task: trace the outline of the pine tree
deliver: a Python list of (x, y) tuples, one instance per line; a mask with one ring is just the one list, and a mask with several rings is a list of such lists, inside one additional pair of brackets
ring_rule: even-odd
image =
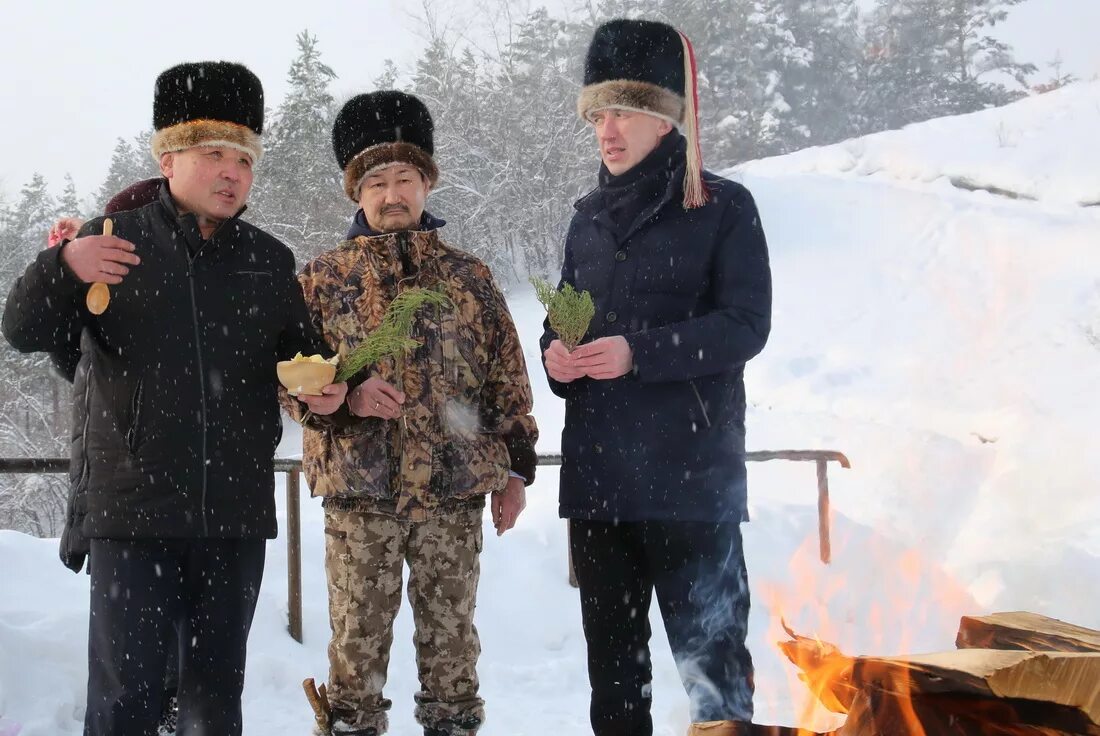
[(373, 79), (374, 88), (378, 90), (388, 90), (395, 89), (400, 75), (397, 67), (391, 59), (385, 59), (383, 72)]
[(159, 165), (152, 159), (148, 143), (152, 132), (146, 132), (134, 137), (133, 142), (118, 137), (112, 156), (107, 175), (94, 198), (94, 214), (101, 214), (112, 197), (136, 182), (159, 175)]
[(858, 8), (853, 0), (767, 0), (762, 5), (763, 28), (770, 39), (760, 57), (771, 82), (775, 152), (783, 153), (812, 145), (829, 144), (857, 133), (857, 120), (853, 113), (861, 47), (858, 24)]
[(264, 158), (257, 170), (252, 198), (255, 223), (285, 242), (294, 252), (300, 264), (337, 245), (346, 234), (349, 221), (356, 208), (343, 193), (342, 176), (331, 149), (331, 131), (336, 112), (334, 99), (328, 88), (337, 75), (322, 59), (317, 37), (305, 30), (297, 36), (298, 54), (288, 71), (289, 91), (274, 115), (266, 136)]
[(575, 107), (589, 27), (580, 32), (539, 8), (518, 24), (493, 78), (494, 104), (489, 113), (498, 156), (506, 159), (500, 190), (506, 195), (495, 210), (498, 242), (507, 249), (514, 278), (529, 273), (551, 275), (557, 273), (565, 230), (573, 213), (572, 203), (592, 186), (598, 163), (595, 141), (588, 125), (578, 117)]
[(59, 215), (57, 202), (49, 192), (47, 182), (41, 174), (35, 173), (30, 181), (21, 189), (19, 200), (11, 212), (8, 223), (9, 250), (21, 264), (28, 262), (45, 244), (48, 231)]
[(962, 114), (1009, 102), (1023, 95), (1023, 90), (1011, 90), (999, 81), (986, 81), (991, 72), (1010, 74), (1023, 86), (1026, 76), (1035, 71), (1034, 65), (1015, 62), (1009, 46), (984, 34), (985, 30), (1006, 19), (1009, 8), (1023, 0), (879, 0), (866, 32), (871, 44), (864, 66), (860, 107), (871, 129), (897, 128), (909, 123), (941, 116)]
[[(495, 196), (501, 183), (499, 173), (509, 165), (500, 154), (500, 150), (488, 124), (488, 112), (494, 104), (486, 78), (469, 48), (456, 53), (445, 38), (436, 34), (429, 41), (422, 56), (417, 62), (410, 91), (427, 105), (436, 123), (434, 137), (434, 157), (440, 170), (440, 180), (426, 205), (432, 213), (448, 221), (448, 238), (457, 245), (482, 259), (498, 270), (506, 264), (490, 215)], [(428, 28), (436, 28), (429, 19)]]
[[(59, 400), (61, 388), (50, 373), (48, 358), (42, 354), (19, 354), (3, 342), (0, 349), (0, 453), (12, 456), (51, 456), (60, 454), (64, 447), (68, 414)], [(17, 202), (5, 211), (0, 236), (0, 276), (5, 284), (11, 284), (46, 245), (47, 231), (59, 215), (57, 203), (49, 192), (46, 180), (39, 174), (35, 174), (21, 190)], [(0, 480), (0, 528), (12, 528), (42, 536), (57, 534), (62, 520), (65, 484), (59, 478), (3, 476)], [(42, 309), (57, 308), (57, 305), (43, 304)]]
[(59, 214), (64, 217), (83, 217), (82, 210), (74, 181), (70, 173), (65, 174), (65, 187), (59, 200), (57, 208)]

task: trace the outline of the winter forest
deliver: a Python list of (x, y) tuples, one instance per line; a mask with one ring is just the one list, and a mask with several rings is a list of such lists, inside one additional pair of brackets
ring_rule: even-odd
[[(413, 70), (400, 70), (390, 61), (374, 87), (407, 89), (426, 101), (437, 121), (436, 156), (444, 175), (428, 207), (449, 222), (450, 238), (489, 263), (505, 285), (556, 272), (572, 202), (592, 186), (595, 170), (591, 135), (574, 111), (585, 47), (596, 25), (611, 17), (636, 16), (666, 20), (684, 29), (699, 51), (703, 160), (729, 165), (830, 143), (933, 118), (976, 111), (1063, 86), (1070, 78), (1020, 58), (989, 34), (1020, 0), (879, 0), (869, 11), (853, 0), (591, 0), (566, 22), (540, 9), (516, 21), (492, 53), (465, 45), (425, 17), (426, 45)], [(265, 159), (250, 201), (249, 219), (291, 245), (300, 264), (340, 241), (352, 209), (340, 192), (340, 174), (331, 157), (330, 130), (339, 102), (329, 89), (339, 72), (326, 64), (323, 41), (304, 30), (297, 38), (298, 55), (287, 63), (290, 91), (283, 100), (270, 100)], [(0, 201), (0, 280), (7, 288), (43, 245), (49, 224), (62, 215), (95, 216), (110, 197), (134, 181), (157, 175), (147, 149), (150, 130), (118, 137), (107, 176), (95, 193), (77, 192), (73, 182), (49, 182), (37, 174), (9, 201)], [(43, 356), (20, 356), (5, 345), (0, 348), (4, 389), (0, 409), (0, 454), (7, 456), (66, 456), (69, 393)], [(46, 537), (59, 534), (66, 486), (59, 476), (0, 476), (0, 526)]]

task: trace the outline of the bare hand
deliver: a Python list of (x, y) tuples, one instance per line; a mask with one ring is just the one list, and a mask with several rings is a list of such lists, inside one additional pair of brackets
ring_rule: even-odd
[(544, 353), (545, 365), (548, 374), (552, 379), (561, 383), (569, 383), (586, 375), (583, 371), (577, 369), (573, 363), (573, 357), (560, 340), (554, 339)]
[(594, 379), (603, 380), (618, 378), (630, 372), (633, 367), (633, 357), (631, 349), (624, 336), (612, 336), (597, 339), (591, 342), (578, 346), (571, 354), (573, 368)]
[(316, 396), (299, 394), (297, 398), (308, 406), (310, 412), (316, 415), (323, 416), (329, 415), (336, 411), (343, 403), (347, 394), (348, 388), (346, 381), (341, 383), (326, 385), (322, 390), (322, 395)]
[(119, 284), (129, 272), (129, 266), (140, 264), (140, 259), (134, 252), (136, 247), (128, 241), (113, 236), (91, 235), (71, 241), (62, 249), (61, 258), (67, 267), (84, 283), (102, 282), (111, 285)]
[(79, 231), (83, 224), (83, 219), (72, 217), (65, 217), (60, 219), (50, 228), (47, 239), (48, 247), (55, 247), (64, 241), (74, 239)]
[(373, 377), (358, 386), (349, 394), (347, 399), (351, 413), (356, 416), (365, 417), (379, 417), (385, 419), (395, 419), (401, 416), (401, 406), (405, 400), (405, 394), (392, 385), (377, 377)]
[(492, 493), (490, 502), (493, 521), (498, 537), (513, 528), (519, 516), (526, 506), (526, 494), (523, 479), (510, 477), (504, 490)]

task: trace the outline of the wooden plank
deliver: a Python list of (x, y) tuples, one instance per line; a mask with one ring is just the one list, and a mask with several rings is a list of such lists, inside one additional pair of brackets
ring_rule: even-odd
[[(1019, 725), (1080, 733), (1100, 733), (1100, 654), (1071, 652), (1042, 652), (972, 649), (899, 657), (848, 657), (833, 645), (790, 633), (793, 640), (779, 644), (783, 652), (803, 671), (805, 680), (816, 697), (830, 710), (848, 714), (855, 724), (871, 716), (854, 714), (864, 696), (876, 693), (888, 705), (895, 700), (905, 704), (920, 698), (927, 707), (938, 713), (945, 710), (945, 703), (964, 702), (963, 714), (975, 709), (993, 709), (991, 702), (1017, 703), (1011, 711), (1026, 715), (1027, 721)], [(1071, 723), (1076, 730), (1062, 728)]]
[(960, 649), (980, 648), (1037, 651), (1082, 652), (1100, 652), (1100, 632), (1029, 612), (1006, 612), (978, 617), (965, 616), (961, 619), (956, 645)]
[(873, 688), (896, 694), (948, 695), (977, 698), (1014, 699), (1067, 707), (1079, 711), (1091, 725), (1100, 728), (1100, 654), (965, 649), (951, 652), (893, 658), (858, 657), (853, 660), (852, 684), (859, 689)]

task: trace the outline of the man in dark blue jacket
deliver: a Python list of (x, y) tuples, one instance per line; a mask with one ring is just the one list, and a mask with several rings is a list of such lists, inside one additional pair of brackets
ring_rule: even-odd
[(771, 284), (766, 242), (754, 201), (745, 187), (702, 171), (698, 144), (694, 60), (688, 39), (665, 23), (618, 19), (598, 28), (589, 50), (578, 111), (595, 129), (602, 160), (597, 189), (579, 201), (566, 240), (562, 282), (591, 293), (597, 309), (585, 343), (569, 353), (547, 324), (541, 347), (552, 390), (566, 400), (559, 513), (570, 522), (571, 549), (580, 590), (592, 693), (591, 722), (596, 736), (652, 734), (648, 609), (655, 590), (677, 666), (691, 701), (692, 734), (745, 734), (752, 715), (752, 660), (745, 645), (749, 593), (739, 524), (746, 519), (744, 365), (763, 348), (770, 330)]

